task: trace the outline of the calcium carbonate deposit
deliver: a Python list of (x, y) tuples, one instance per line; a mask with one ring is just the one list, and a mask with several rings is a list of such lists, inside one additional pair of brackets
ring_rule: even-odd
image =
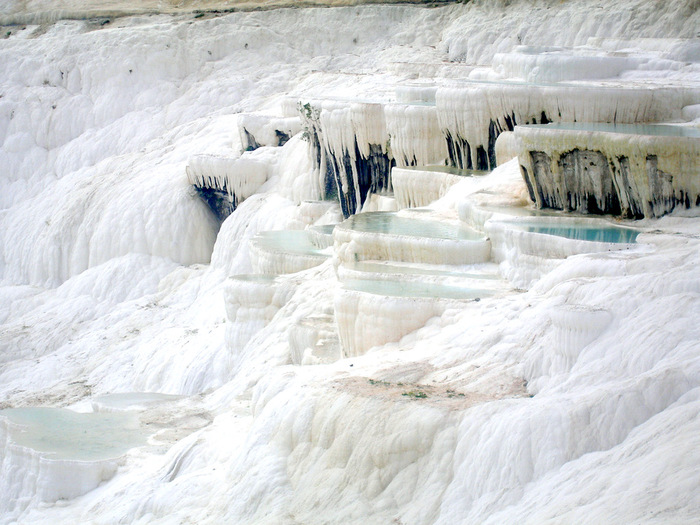
[(700, 519), (700, 8), (697, 0), (482, 0), (423, 3), (248, 1), (6, 0), (0, 11), (0, 524), (161, 524), (376, 525), (697, 523)]

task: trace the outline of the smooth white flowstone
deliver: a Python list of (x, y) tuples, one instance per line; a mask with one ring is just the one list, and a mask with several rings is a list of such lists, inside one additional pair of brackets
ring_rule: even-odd
[(283, 283), (277, 282), (274, 275), (241, 275), (231, 277), (225, 282), (223, 290), (227, 319), (226, 337), (228, 350), (235, 353), (244, 347), (257, 332), (269, 323), (279, 310), (288, 301), (291, 296), (293, 289)]
[[(492, 252), (494, 260), (501, 264), (501, 273), (518, 288), (528, 288), (536, 281), (562, 263), (568, 257), (579, 254), (623, 250), (641, 250), (644, 246), (635, 246), (634, 239), (624, 235), (632, 230), (622, 229), (617, 236), (619, 227), (610, 224), (600, 220), (580, 218), (576, 219), (553, 217), (516, 218), (504, 219), (502, 215), (500, 220), (494, 217), (486, 223), (485, 229), (491, 239)], [(612, 230), (612, 236), (606, 235), (606, 229)]]
[(393, 104), (385, 106), (385, 112), (387, 131), (390, 138), (391, 153), (396, 162), (397, 166), (405, 166), (439, 164), (443, 164), (447, 161), (448, 155), (444, 138), (441, 132), (438, 120), (438, 113), (435, 104), (425, 103), (416, 103), (412, 104)]
[(354, 357), (362, 355), (371, 348), (399, 341), (403, 336), (420, 328), (432, 317), (441, 315), (447, 306), (443, 302), (432, 298), (416, 298), (392, 297), (381, 294), (370, 294), (349, 290), (342, 290), (335, 299), (334, 313), (338, 327), (339, 337), (342, 344), (344, 357)]
[[(189, 158), (243, 149), (237, 128), (240, 114), (292, 116), (288, 101), (345, 98), (390, 100), (401, 84), (432, 84), (448, 89), (468, 77), (503, 81), (492, 67), (495, 53), (513, 53), (517, 45), (569, 49), (591, 46), (640, 64), (606, 83), (624, 114), (695, 120), (695, 100), (674, 94), (696, 90), (698, 75), (695, 39), (700, 13), (691, 0), (660, 3), (641, 0), (603, 1), (601, 10), (584, 0), (453, 4), (429, 9), (404, 5), (145, 16), (89, 20), (88, 6), (69, 0), (1, 5), (0, 14), (31, 25), (9, 26), (10, 37), (0, 40), (0, 166), (0, 407), (67, 406), (117, 392), (148, 392), (187, 396), (157, 408), (174, 426), (169, 438), (128, 455), (110, 479), (77, 498), (41, 505), (34, 485), (40, 464), (28, 460), (12, 480), (13, 490), (28, 490), (20, 505), (0, 514), (1, 523), (275, 523), (426, 524), (539, 522), (614, 523), (692, 522), (700, 515), (698, 433), (700, 280), (698, 276), (700, 224), (693, 209), (639, 222), (641, 248), (578, 254), (561, 259), (551, 271), (540, 261), (528, 291), (463, 302), (410, 326), (413, 316), (430, 315), (436, 301), (414, 301), (408, 312), (385, 296), (342, 289), (331, 262), (279, 278), (294, 290), (289, 300), (233, 355), (222, 288), (228, 276), (253, 273), (248, 241), (262, 231), (307, 228), (341, 221), (340, 206), (305, 205), (322, 197), (324, 188), (301, 135), (277, 149), (268, 180), (220, 226), (188, 186), (185, 170)], [(472, 224), (479, 227), (495, 216), (481, 204), (527, 208), (525, 186), (516, 164), (511, 161), (480, 181), (462, 180), (431, 206), (434, 217), (452, 222), (476, 208)], [(371, 352), (334, 361), (330, 317), (340, 294), (369, 296), (368, 309), (351, 296), (347, 309), (366, 313), (368, 331), (351, 332), (373, 345)], [(609, 108), (586, 107), (590, 91), (556, 87), (581, 98), (581, 115), (607, 114)], [(502, 88), (495, 88), (483, 115), (503, 115)], [(526, 88), (510, 99), (543, 101)], [(387, 341), (370, 339), (401, 327), (408, 329)], [(484, 131), (461, 118), (463, 127), (478, 138)], [(539, 116), (539, 104), (522, 115)], [(527, 257), (514, 262), (527, 270)]]
[(274, 117), (262, 114), (244, 114), (239, 117), (238, 124), (238, 130), (242, 143), (242, 148), (244, 151), (256, 149), (262, 146), (282, 146), (293, 136), (301, 131), (301, 124), (300, 120), (297, 116), (291, 117)]
[(450, 187), (459, 182), (466, 176), (477, 176), (486, 174), (486, 172), (480, 172), (469, 170), (461, 170), (444, 166), (418, 166), (400, 168), (395, 166), (392, 170), (392, 183), (398, 209), (420, 207), (427, 206), (445, 195)]

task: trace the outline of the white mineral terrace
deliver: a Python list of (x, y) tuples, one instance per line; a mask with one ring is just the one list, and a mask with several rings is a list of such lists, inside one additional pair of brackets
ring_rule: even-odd
[(371, 348), (399, 341), (403, 337), (423, 326), (431, 318), (442, 314), (448, 306), (444, 301), (439, 301), (426, 297), (412, 297), (404, 292), (399, 294), (368, 293), (364, 290), (351, 290), (345, 289), (338, 293), (335, 300), (334, 313), (338, 327), (338, 332), (345, 357), (354, 357), (365, 354)]
[(554, 217), (527, 218), (498, 220), (492, 219), (485, 226), (492, 242), (492, 253), (494, 260), (501, 263), (501, 273), (517, 287), (527, 289), (544, 275), (560, 265), (563, 260), (571, 256), (585, 253), (608, 252), (633, 249), (637, 231), (607, 224), (599, 219), (566, 219)]
[[(334, 228), (337, 274), (342, 287), (336, 294), (334, 311), (342, 350), (346, 357), (362, 355), (373, 347), (395, 342), (424, 324), (430, 318), (465, 301), (479, 301), (483, 298), (511, 291), (487, 262), (489, 247), (473, 241), (479, 237), (477, 233), (449, 222), (399, 216), (394, 213), (364, 213), (355, 216)], [(449, 242), (456, 240), (469, 242), (458, 247)], [(430, 256), (430, 252), (443, 254), (440, 260)], [(355, 236), (344, 237), (349, 230)]]
[(330, 255), (315, 245), (309, 231), (303, 230), (282, 230), (262, 232), (252, 239), (250, 246), (250, 254), (253, 267), (257, 273), (272, 275), (292, 273), (313, 267), (324, 262)]
[(257, 274), (231, 276), (224, 284), (223, 291), (227, 322), (227, 337), (228, 347), (231, 352), (235, 353), (244, 347), (256, 333), (266, 326), (277, 313), (281, 307), (285, 305), (293, 293), (293, 289), (283, 283), (278, 282), (275, 275)]
[(4, 513), (22, 511), (34, 497), (43, 502), (52, 503), (60, 499), (72, 499), (93, 489), (116, 474), (118, 465), (117, 460), (133, 447), (144, 444), (147, 436), (145, 429), (139, 427), (136, 416), (129, 414), (80, 414), (65, 409), (32, 407), (0, 410), (0, 465), (2, 469), (0, 484), (3, 496), (0, 509)]
[(519, 160), (533, 200), (538, 207), (548, 207), (557, 209), (591, 211), (596, 210), (628, 217), (659, 217), (677, 208), (692, 208), (700, 204), (700, 130), (694, 127), (654, 125), (569, 123), (540, 126), (517, 126), (515, 132), (519, 147)]
[[(553, 83), (552, 79), (539, 82), (509, 80), (444, 80), (441, 85), (398, 85), (395, 89), (396, 102), (390, 102), (379, 96), (373, 101), (332, 98), (298, 102), (309, 139), (318, 141), (317, 164), (319, 180), (323, 181), (328, 167), (333, 171), (340, 193), (350, 195), (356, 211), (360, 209), (368, 186), (374, 192), (392, 188), (388, 180), (391, 163), (401, 166), (436, 164), (450, 164), (459, 168), (493, 169), (497, 164), (499, 153), (503, 163), (518, 152), (514, 144), (502, 144), (499, 152), (496, 143), (500, 133), (512, 131), (516, 124), (557, 122), (592, 122), (613, 123), (664, 122), (681, 118), (684, 110), (700, 103), (700, 85), (604, 81), (580, 83)], [(571, 71), (591, 70), (591, 76), (611, 76), (592, 67), (597, 62), (608, 63), (597, 55), (570, 56), (559, 51), (542, 51), (528, 49), (514, 55), (528, 57), (523, 68), (539, 71), (541, 66), (533, 66), (527, 61), (539, 57), (547, 65), (550, 56), (555, 56), (560, 70)], [(608, 57), (619, 68), (631, 60)], [(367, 162), (376, 164), (369, 175), (363, 173)], [(649, 64), (649, 57), (630, 61)]]
[(696, 0), (535, 0), (380, 3), (312, 0), (308, 3), (246, 0), (8, 0), (0, 4), (0, 263), (0, 525), (38, 524), (235, 525), (690, 524), (700, 521), (700, 186), (700, 12)]
[(256, 149), (262, 146), (269, 146), (274, 147), (283, 145), (293, 136), (300, 132), (301, 123), (297, 115), (290, 117), (278, 117), (261, 114), (244, 114), (239, 117), (238, 124), (239, 135), (242, 141), (242, 150), (251, 150)]
[(426, 206), (443, 197), (452, 186), (460, 181), (461, 177), (486, 175), (487, 171), (463, 170), (446, 166), (416, 166), (414, 167), (392, 168), (391, 176), (393, 190), (398, 209), (421, 207)]
[[(501, 131), (510, 130), (517, 124), (557, 122), (607, 122), (614, 123), (663, 122), (680, 117), (683, 108), (700, 101), (700, 87), (626, 84), (617, 82), (576, 84), (546, 84), (494, 81), (453, 82), (453, 84), (437, 89), (436, 102), (440, 127), (453, 141), (453, 163), (460, 167), (494, 168), (494, 158), (487, 158), (497, 136)], [(487, 164), (480, 160), (480, 156), (487, 160)]]
[(218, 190), (227, 198), (234, 208), (242, 201), (254, 194), (264, 183), (269, 175), (269, 163), (258, 160), (254, 156), (231, 157), (212, 155), (195, 155), (188, 160), (186, 171), (188, 182), (196, 188)]
[(441, 164), (447, 163), (448, 155), (446, 145), (439, 126), (437, 109), (434, 103), (413, 103), (409, 104), (392, 104), (385, 106), (385, 113), (387, 125), (387, 130), (390, 140), (392, 155), (398, 166)]
[(385, 260), (439, 264), (466, 264), (489, 261), (490, 244), (487, 238), (465, 226), (438, 221), (432, 221), (426, 218), (405, 216), (390, 212), (374, 212), (355, 215), (335, 227), (334, 234), (336, 256), (342, 262), (354, 262), (366, 260)]

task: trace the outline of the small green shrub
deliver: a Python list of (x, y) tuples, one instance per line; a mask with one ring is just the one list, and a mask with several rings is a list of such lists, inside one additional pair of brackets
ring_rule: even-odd
[(425, 392), (413, 390), (414, 391), (410, 391), (402, 393), (402, 396), (410, 397), (412, 398), (419, 399), (423, 399), (428, 397), (428, 396)]

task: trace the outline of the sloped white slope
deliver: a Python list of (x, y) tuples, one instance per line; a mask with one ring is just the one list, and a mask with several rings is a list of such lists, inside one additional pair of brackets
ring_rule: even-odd
[[(177, 203), (176, 199), (186, 200), (184, 170), (186, 159), (193, 154), (227, 152), (237, 140), (234, 113), (247, 108), (256, 108), (288, 88), (289, 80), (315, 66), (311, 60), (318, 52), (340, 54), (339, 62), (359, 63), (358, 56), (344, 56), (345, 51), (363, 49), (379, 35), (384, 36), (396, 23), (418, 17), (418, 12), (383, 8), (353, 13), (359, 26), (373, 27), (372, 33), (363, 32), (364, 45), (354, 44), (351, 37), (337, 40), (333, 25), (319, 21), (326, 13), (312, 10), (300, 18), (294, 11), (280, 11), (276, 16), (260, 13), (200, 21), (190, 17), (173, 23), (170, 16), (120, 20), (117, 26), (91, 32), (84, 22), (59, 22), (35, 39), (30, 36), (40, 28), (29, 26), (5, 42), (0, 52), (3, 70), (8, 72), (3, 85), (0, 163), (6, 168), (0, 183), (1, 207), (9, 207), (31, 197), (38, 199), (37, 210), (28, 214), (25, 206), (18, 206), (3, 218), (3, 250), (11, 281), (56, 284), (86, 268), (125, 252), (125, 242), (138, 251), (169, 257), (180, 263), (207, 262), (213, 239), (212, 224), (204, 217), (201, 202)], [(71, 212), (55, 204), (46, 203), (46, 199), (75, 199)], [(98, 183), (119, 194), (94, 196), (89, 188)], [(113, 218), (114, 212), (128, 207), (134, 208), (132, 221)], [(51, 243), (58, 236), (62, 253), (51, 255), (52, 246), (35, 243), (38, 238)], [(159, 210), (156, 203), (162, 199), (172, 204), (170, 211)], [(87, 198), (102, 200), (104, 204), (87, 208)], [(315, 40), (298, 39), (298, 35), (315, 32)], [(395, 39), (398, 44), (408, 41), (408, 35), (399, 33)], [(80, 217), (81, 208), (100, 217)], [(34, 231), (22, 242), (19, 231)], [(287, 42), (284, 46), (268, 46), (268, 42)], [(125, 235), (118, 239), (104, 230)], [(130, 189), (114, 187), (115, 183), (127, 185)], [(12, 268), (22, 260), (23, 269)], [(194, 250), (192, 243), (203, 244)]]
[[(558, 523), (572, 516), (585, 522), (649, 520), (649, 513), (683, 522), (698, 514), (698, 506), (689, 488), (698, 481), (693, 442), (680, 439), (693, 433), (699, 372), (697, 353), (697, 246), (674, 236), (655, 236), (656, 253), (642, 256), (588, 256), (568, 261), (533, 291), (501, 301), (484, 300), (462, 311), (448, 312), (399, 344), (329, 366), (265, 369), (259, 348), (279, 346), (280, 328), (289, 322), (286, 316), (277, 317), (248, 347), (251, 355), (241, 370), (241, 378), (261, 377), (253, 391), (253, 424), (222, 414), (214, 425), (178, 448), (186, 459), (178, 460), (175, 450), (167, 461), (130, 467), (115, 485), (99, 488), (70, 509), (55, 509), (54, 516), (89, 515), (106, 506), (118, 486), (121, 500), (116, 510), (99, 510), (106, 523), (127, 513), (134, 522), (170, 523), (191, 520), (214, 523), (222, 519), (244, 523), (384, 523), (397, 519), (405, 523), (512, 522), (526, 516), (534, 523), (549, 518)], [(549, 320), (564, 302), (606, 308), (612, 317), (611, 325), (583, 349), (573, 365), (557, 358), (556, 328)], [(232, 382), (209, 401), (217, 406), (239, 389)], [(159, 481), (179, 460), (180, 466), (172, 482)], [(425, 400), (401, 395), (420, 388), (428, 394)], [(244, 440), (229, 437), (242, 429), (251, 429)], [(315, 288), (324, 288), (323, 276), (317, 273)], [(151, 495), (146, 503), (141, 500), (145, 486)], [(675, 263), (671, 273), (661, 261)], [(615, 493), (625, 504), (613, 504)]]
[(512, 51), (513, 47), (522, 44), (532, 46), (578, 46), (586, 44), (590, 37), (627, 39), (646, 38), (667, 38), (672, 37), (695, 38), (699, 14), (694, 0), (683, 0), (667, 3), (662, 6), (637, 1), (607, 2), (599, 8), (593, 8), (584, 0), (562, 3), (546, 0), (528, 4), (518, 3), (511, 5), (507, 2), (480, 2), (461, 16), (454, 19), (446, 30), (445, 41), (450, 59), (460, 59), (473, 64), (488, 64), (496, 53)]
[[(580, 46), (590, 37), (610, 37), (611, 50), (659, 45), (639, 37), (693, 38), (698, 16), (691, 2), (605, 2), (600, 10), (578, 2), (477, 2), (434, 9), (394, 6), (282, 10), (212, 17), (160, 16), (117, 19), (108, 24), (67, 21), (45, 26), (12, 27), (10, 38), (0, 40), (0, 285), (0, 406), (67, 406), (88, 411), (92, 397), (115, 392), (158, 392), (190, 396), (155, 419), (159, 439), (125, 456), (112, 479), (80, 497), (46, 505), (30, 490), (21, 510), (0, 515), (0, 523), (387, 523), (694, 522), (700, 514), (697, 430), (700, 336), (699, 219), (690, 213), (639, 223), (647, 249), (572, 256), (535, 282), (530, 290), (475, 301), (446, 310), (400, 340), (334, 363), (299, 367), (298, 329), (329, 318), (340, 287), (331, 263), (280, 278), (286, 301), (250, 309), (249, 333), (228, 334), (223, 284), (228, 276), (252, 272), (248, 243), (258, 232), (338, 222), (339, 209), (302, 201), (319, 197), (302, 138), (291, 139), (269, 163), (269, 180), (216, 230), (216, 223), (188, 188), (184, 167), (191, 156), (240, 153), (237, 112), (285, 115), (289, 95), (367, 96), (427, 71), (455, 75), (441, 60), (452, 57), (487, 67), (496, 51), (511, 52), (518, 36), (531, 45)], [(518, 201), (525, 191), (513, 162), (478, 185), (458, 182), (434, 208), (448, 217), (477, 190), (500, 192), (506, 202)], [(691, 85), (698, 81), (692, 54), (685, 49), (683, 69), (655, 73)]]

